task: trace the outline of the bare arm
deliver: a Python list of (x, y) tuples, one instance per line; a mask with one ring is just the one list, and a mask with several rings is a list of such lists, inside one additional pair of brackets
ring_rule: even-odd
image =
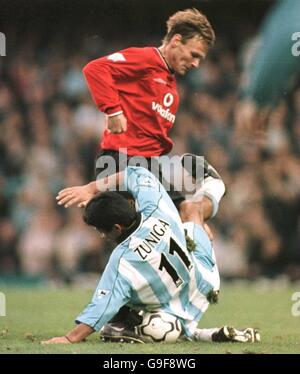
[(58, 203), (58, 205), (64, 205), (65, 209), (75, 204), (77, 204), (78, 207), (82, 207), (86, 206), (88, 202), (93, 196), (99, 192), (97, 189), (96, 182), (92, 182), (82, 186), (69, 187), (60, 191), (56, 197), (56, 199)]
[(47, 345), (50, 344), (63, 344), (78, 343), (82, 341), (87, 337), (92, 334), (95, 330), (88, 325), (84, 324), (85, 323), (80, 323), (64, 336), (56, 337), (41, 342), (41, 344)]
[(124, 172), (119, 172), (119, 173), (94, 181), (82, 186), (69, 187), (60, 191), (57, 196), (58, 205), (62, 205), (67, 208), (72, 206), (77, 203), (77, 207), (85, 207), (87, 204), (97, 193), (115, 189), (120, 185), (123, 184), (124, 178)]

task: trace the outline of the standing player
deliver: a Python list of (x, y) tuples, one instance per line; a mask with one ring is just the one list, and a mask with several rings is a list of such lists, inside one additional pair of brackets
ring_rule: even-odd
[[(212, 245), (203, 227), (204, 220), (197, 207), (191, 202), (182, 203), (187, 223), (182, 224), (178, 213), (168, 194), (152, 173), (144, 168), (128, 167), (122, 172), (103, 180), (98, 181), (97, 188), (102, 192), (91, 199), (85, 208), (84, 221), (98, 230), (102, 236), (118, 243), (112, 254), (95, 292), (92, 301), (76, 319), (77, 326), (65, 336), (53, 338), (43, 343), (50, 344), (80, 342), (92, 333), (99, 330), (125, 305), (129, 305), (136, 310), (160, 310), (177, 316), (180, 320), (184, 334), (187, 338), (196, 340), (224, 338), (224, 329), (197, 330), (197, 324), (208, 307), (211, 295), (218, 293), (220, 280)], [(121, 193), (106, 191), (116, 187), (116, 183), (124, 186), (126, 191), (130, 192), (135, 200), (138, 210)], [(254, 329), (249, 328), (238, 332), (240, 341), (256, 341), (256, 335)], [(214, 199), (218, 204), (225, 191), (218, 182), (212, 192), (211, 180), (209, 184), (210, 193), (214, 194)], [(195, 249), (191, 252), (187, 251), (184, 229), (195, 242)], [(201, 188), (206, 188), (205, 180)], [(66, 195), (62, 194), (60, 198), (64, 199)], [(93, 183), (96, 192), (96, 182)]]

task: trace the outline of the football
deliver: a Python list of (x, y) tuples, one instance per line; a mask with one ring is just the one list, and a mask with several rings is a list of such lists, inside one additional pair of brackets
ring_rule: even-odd
[(138, 334), (142, 335), (147, 341), (152, 342), (166, 342), (171, 343), (175, 342), (180, 337), (182, 330), (181, 324), (179, 320), (176, 316), (163, 312), (149, 312), (144, 314), (143, 315), (143, 320), (141, 324), (137, 326), (137, 330)]

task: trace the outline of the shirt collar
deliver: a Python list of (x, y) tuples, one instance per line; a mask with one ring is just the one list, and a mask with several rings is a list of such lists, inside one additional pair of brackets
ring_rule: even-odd
[(174, 71), (169, 64), (163, 55), (160, 49), (158, 48), (156, 48), (161, 58), (165, 64), (167, 68), (170, 72), (170, 73), (174, 74), (175, 73)]
[(142, 217), (141, 213), (137, 212), (136, 220), (133, 223), (133, 224), (123, 231), (121, 235), (118, 237), (117, 242), (119, 244), (128, 238), (139, 226), (141, 222), (142, 218)]

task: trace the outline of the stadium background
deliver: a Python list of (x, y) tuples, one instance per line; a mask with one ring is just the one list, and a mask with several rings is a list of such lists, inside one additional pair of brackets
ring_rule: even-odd
[(165, 32), (165, 21), (174, 11), (196, 5), (205, 12), (216, 30), (217, 42), (203, 66), (179, 81), (181, 104), (171, 136), (175, 143), (173, 153), (193, 152), (203, 155), (221, 172), (228, 187), (228, 192), (217, 217), (212, 224), (216, 253), (223, 278), (257, 279), (261, 277), (287, 279), (292, 281), (300, 279), (300, 88), (299, 81), (294, 88), (272, 112), (266, 138), (263, 142), (238, 137), (235, 131), (234, 109), (239, 100), (238, 89), (243, 65), (262, 20), (274, 1), (176, 1), (138, 1), (114, 0), (106, 1), (9, 0), (0, 2), (0, 30), (6, 34), (7, 56), (0, 59), (0, 279), (7, 284), (18, 281), (23, 284), (44, 281), (80, 284), (92, 274), (98, 275), (104, 267), (109, 254), (94, 231), (84, 225), (79, 211), (75, 209), (65, 210), (56, 206), (55, 195), (63, 187), (81, 184), (93, 179), (93, 165), (98, 143), (104, 124), (104, 117), (95, 107), (86, 88), (81, 69), (89, 60), (129, 46), (158, 45)]

